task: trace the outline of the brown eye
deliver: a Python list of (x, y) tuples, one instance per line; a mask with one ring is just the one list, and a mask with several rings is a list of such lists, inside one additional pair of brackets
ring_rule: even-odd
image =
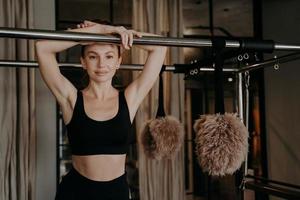
[(112, 55), (108, 55), (107, 58), (108, 59), (112, 59), (114, 57)]
[(96, 57), (97, 56), (91, 55), (87, 57), (92, 60), (92, 59), (96, 59)]

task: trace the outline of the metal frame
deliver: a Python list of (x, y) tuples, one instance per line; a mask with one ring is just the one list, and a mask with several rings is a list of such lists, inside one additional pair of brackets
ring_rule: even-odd
[(294, 190), (288, 188), (275, 186), (270, 184), (266, 184), (261, 182), (247, 181), (245, 184), (245, 188), (248, 189), (263, 193), (264, 193), (275, 196), (284, 198), (289, 199), (299, 200), (300, 198), (300, 191)]
[(284, 182), (275, 180), (268, 179), (263, 177), (261, 177), (250, 175), (249, 174), (245, 176), (246, 178), (253, 179), (256, 181), (258, 181), (274, 184), (283, 186), (292, 188), (300, 190), (300, 185), (297, 185)]
[(276, 65), (282, 63), (290, 62), (291, 61), (300, 59), (300, 53), (298, 52), (294, 53), (293, 53), (278, 57), (275, 56), (274, 58), (266, 60), (260, 63), (253, 64), (248, 66), (246, 66), (238, 70), (238, 72), (242, 72), (255, 70), (258, 69), (272, 65), (274, 66), (274, 64)]

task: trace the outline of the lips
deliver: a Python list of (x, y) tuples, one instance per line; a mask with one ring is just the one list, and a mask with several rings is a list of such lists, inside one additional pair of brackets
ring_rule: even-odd
[(95, 73), (96, 75), (101, 76), (107, 74), (107, 72), (102, 72), (96, 71)]

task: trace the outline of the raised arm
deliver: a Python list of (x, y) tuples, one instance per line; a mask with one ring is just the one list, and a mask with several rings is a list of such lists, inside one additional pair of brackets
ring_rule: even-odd
[(59, 70), (58, 65), (56, 58), (56, 53), (60, 52), (77, 44), (77, 42), (61, 41), (40, 40), (36, 42), (36, 53), (39, 65), (39, 68), (43, 79), (60, 104), (64, 104), (68, 98), (71, 94), (77, 92), (74, 86), (61, 74)]
[[(153, 86), (158, 77), (166, 55), (167, 47), (159, 46), (143, 45), (137, 45), (137, 47), (141, 48), (148, 51), (148, 56), (144, 66), (143, 70), (137, 79), (136, 79), (126, 88), (125, 93), (128, 105), (130, 109), (130, 117), (132, 121), (139, 106), (150, 90)], [(137, 35), (146, 36), (159, 36), (147, 33), (140, 33)]]

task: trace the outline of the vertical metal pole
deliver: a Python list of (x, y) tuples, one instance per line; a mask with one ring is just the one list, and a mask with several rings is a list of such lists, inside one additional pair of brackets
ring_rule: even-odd
[(245, 124), (248, 130), (249, 130), (249, 92), (250, 76), (249, 71), (246, 71), (245, 74), (245, 90), (246, 94), (244, 95), (246, 95), (245, 100)]
[(243, 105), (243, 78), (242, 73), (238, 73), (238, 107), (239, 117), (242, 121), (243, 122), (244, 122), (244, 118)]
[[(242, 73), (238, 73), (238, 108), (239, 116), (242, 122), (245, 123), (244, 109), (243, 104), (243, 75)], [(244, 168), (244, 176), (247, 175), (248, 167), (248, 154), (247, 154), (245, 159)], [(242, 192), (242, 199), (244, 199), (244, 196)], [(248, 126), (247, 127), (248, 129)]]

